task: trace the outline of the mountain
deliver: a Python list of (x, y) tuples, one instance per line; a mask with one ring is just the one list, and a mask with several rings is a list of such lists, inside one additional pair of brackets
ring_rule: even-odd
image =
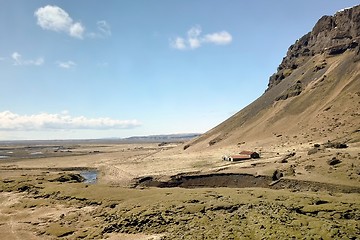
[(189, 152), (207, 149), (217, 149), (235, 146), (245, 145), (249, 146), (279, 144), (292, 145), (327, 141), (360, 142), (360, 5), (339, 11), (332, 16), (324, 16), (318, 21), (310, 32), (306, 34), (291, 45), (276, 72), (270, 77), (268, 87), (263, 95), (246, 107), (219, 125), (197, 138), (189, 142), (184, 149)]

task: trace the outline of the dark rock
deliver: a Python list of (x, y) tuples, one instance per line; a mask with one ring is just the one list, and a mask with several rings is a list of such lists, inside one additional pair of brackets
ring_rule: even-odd
[(324, 200), (317, 200), (313, 203), (316, 205), (319, 205), (328, 203), (328, 201)]
[[(302, 63), (306, 62), (309, 59), (316, 54), (322, 54), (324, 53), (330, 56), (344, 53), (346, 51), (353, 51), (359, 55), (360, 51), (359, 42), (360, 44), (360, 5), (338, 12), (332, 16), (324, 16), (317, 22), (312, 31), (303, 36), (292, 45), (289, 48), (286, 55), (283, 59), (277, 70), (279, 70), (270, 77), (267, 91), (282, 81), (286, 77), (285, 73), (300, 67)], [(323, 64), (314, 70), (317, 71), (325, 67)], [(302, 61), (298, 62), (301, 57)]]
[(64, 237), (71, 235), (76, 231), (71, 230), (67, 230), (69, 231), (65, 231), (64, 233), (58, 235), (57, 237), (61, 238)]
[(109, 205), (109, 208), (113, 208), (112, 209), (116, 207), (118, 205), (115, 203), (113, 203)]
[(302, 91), (302, 85), (300, 81), (299, 81), (294, 85), (292, 86), (279, 96), (274, 100), (276, 101), (283, 100), (300, 95)]
[(320, 70), (325, 68), (327, 64), (326, 62), (322, 62), (321, 64), (315, 66), (314, 70), (312, 71), (316, 72), (320, 71)]
[(298, 66), (298, 65), (294, 63), (291, 67), (292, 70), (293, 68), (293, 70), (297, 68)]
[(8, 179), (4, 179), (3, 182), (4, 183), (11, 183), (15, 181), (15, 180)]
[(69, 173), (65, 174), (64, 174), (54, 179), (48, 181), (53, 182), (75, 182), (79, 183), (84, 181), (86, 179), (79, 174)]
[(146, 177), (142, 177), (138, 178), (138, 182), (141, 183), (147, 182), (148, 181), (152, 181), (153, 179), (153, 177), (149, 176), (144, 176)]
[(342, 160), (340, 160), (335, 157), (334, 157), (326, 162), (330, 165), (336, 165), (342, 162), (340, 161)]
[(347, 144), (343, 143), (339, 143), (335, 145), (334, 148), (346, 148), (349, 146)]
[(334, 46), (327, 49), (328, 56), (329, 55), (336, 55), (344, 53), (349, 47), (347, 44), (343, 44), (343, 45)]
[(325, 149), (326, 148), (334, 148), (339, 149), (346, 148), (349, 146), (345, 143), (335, 142), (330, 142), (330, 141), (324, 144)]
[(330, 106), (326, 108), (323, 110), (326, 111), (330, 110), (332, 106)]
[(279, 170), (277, 170), (279, 169), (275, 170), (272, 176), (272, 180), (275, 181), (276, 181), (283, 177), (283, 173)]
[(28, 190), (30, 190), (32, 186), (26, 184), (24, 185), (20, 186), (16, 189), (20, 192), (30, 191)]
[(297, 153), (293, 152), (291, 153), (290, 153), (284, 156), (280, 161), (282, 163), (287, 163), (289, 158), (290, 158), (296, 155), (296, 154)]
[(162, 142), (158, 144), (159, 147), (168, 145), (170, 143), (164, 142)]
[(209, 146), (211, 146), (221, 141), (222, 139), (222, 137), (217, 137), (215, 138), (210, 141), (209, 142)]

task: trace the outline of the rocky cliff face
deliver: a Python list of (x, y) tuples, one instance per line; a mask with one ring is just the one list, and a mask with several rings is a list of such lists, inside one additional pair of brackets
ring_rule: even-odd
[(343, 53), (349, 49), (355, 50), (357, 54), (356, 61), (360, 59), (360, 5), (352, 8), (339, 11), (333, 16), (324, 16), (317, 22), (312, 31), (303, 36), (292, 45), (289, 48), (286, 55), (275, 73), (269, 79), (268, 90), (281, 82), (282, 80), (291, 75), (294, 70), (301, 66), (311, 57), (317, 54), (335, 55)]

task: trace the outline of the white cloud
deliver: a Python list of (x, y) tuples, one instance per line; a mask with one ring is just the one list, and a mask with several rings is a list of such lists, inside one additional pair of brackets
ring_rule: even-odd
[(75, 22), (66, 11), (59, 7), (55, 6), (48, 5), (37, 9), (34, 13), (34, 15), (37, 19), (37, 23), (41, 28), (45, 30), (49, 30), (57, 32), (62, 32), (66, 33), (70, 36), (75, 38), (82, 39), (86, 36), (93, 38), (106, 38), (111, 36), (112, 34), (110, 25), (104, 20), (97, 21), (96, 25), (97, 31), (85, 34), (86, 30), (84, 25), (80, 22)]
[(72, 68), (76, 66), (76, 63), (72, 61), (68, 61), (64, 62), (57, 62), (58, 67), (68, 69)]
[(210, 34), (205, 35), (204, 40), (204, 42), (208, 42), (216, 44), (223, 45), (228, 44), (232, 42), (232, 37), (228, 32), (224, 31), (221, 32)]
[(171, 46), (172, 47), (176, 49), (183, 50), (187, 48), (186, 46), (186, 42), (185, 39), (181, 38), (182, 37), (178, 37), (174, 40), (170, 42)]
[(84, 34), (85, 28), (80, 22), (74, 22), (72, 18), (70, 17), (68, 13), (61, 8), (57, 6), (52, 6), (48, 5), (40, 8), (33, 14), (37, 17), (37, 23), (42, 29), (49, 30), (59, 32), (65, 32), (71, 36), (77, 38), (82, 39)]
[(201, 40), (197, 38), (189, 38), (188, 40), (190, 48), (193, 49), (197, 48), (201, 46)]
[(14, 52), (11, 56), (14, 61), (15, 61), (14, 64), (15, 65), (21, 65), (22, 59), (22, 58), (21, 54), (20, 54), (16, 52)]
[(200, 26), (194, 26), (196, 27), (192, 27), (188, 32), (188, 40), (190, 48), (194, 49), (200, 47), (201, 45), (201, 39), (199, 39), (199, 35), (200, 36), (202, 31)]
[(15, 53), (12, 53), (11, 57), (14, 61), (14, 65), (19, 65), (17, 66), (26, 65), (31, 65), (40, 66), (44, 64), (44, 58), (40, 57), (36, 59), (32, 60), (25, 60), (21, 57), (23, 56), (17, 52), (13, 52)]
[(188, 37), (191, 38), (198, 38), (201, 34), (202, 31), (200, 26), (198, 25), (197, 25), (193, 27), (189, 30), (188, 31)]
[(70, 36), (77, 38), (83, 39), (81, 38), (83, 38), (83, 34), (85, 30), (85, 29), (82, 25), (81, 23), (75, 23), (72, 25), (71, 26), (69, 30)]
[(231, 34), (226, 31), (217, 32), (209, 34), (202, 36), (202, 30), (200, 26), (197, 25), (188, 30), (186, 39), (181, 37), (176, 37), (175, 40), (170, 39), (170, 45), (171, 47), (179, 50), (194, 49), (201, 47), (203, 43), (210, 43), (220, 45), (224, 45), (228, 44), (232, 42), (232, 38)]
[(0, 130), (7, 131), (35, 131), (58, 130), (80, 130), (89, 129), (96, 130), (119, 129), (128, 129), (137, 127), (141, 125), (140, 121), (134, 120), (118, 120), (107, 118), (87, 118), (83, 116), (77, 117), (70, 116), (68, 112), (64, 111), (59, 114), (53, 114), (45, 113), (30, 115), (20, 115), (9, 111), (0, 112)]

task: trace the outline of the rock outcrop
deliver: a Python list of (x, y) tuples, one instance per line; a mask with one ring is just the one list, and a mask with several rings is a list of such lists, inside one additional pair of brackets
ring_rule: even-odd
[(291, 75), (291, 73), (305, 62), (311, 57), (317, 54), (325, 53), (330, 56), (340, 54), (349, 49), (356, 51), (357, 55), (356, 61), (360, 59), (360, 5), (355, 7), (339, 11), (333, 16), (324, 16), (317, 22), (312, 31), (303, 36), (292, 45), (289, 48), (286, 55), (283, 59), (276, 72), (269, 79), (268, 90), (270, 89), (279, 83), (285, 78)]

